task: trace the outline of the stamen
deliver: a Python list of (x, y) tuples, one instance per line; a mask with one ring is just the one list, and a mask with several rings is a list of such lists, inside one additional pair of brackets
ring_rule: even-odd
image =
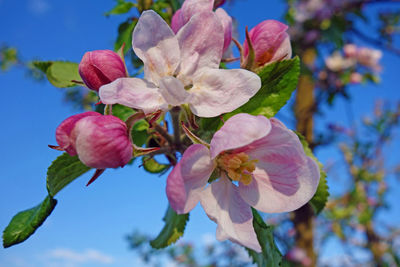
[(258, 161), (257, 159), (249, 160), (249, 156), (246, 153), (243, 152), (235, 154), (226, 153), (220, 156), (217, 160), (217, 162), (221, 169), (225, 171), (230, 179), (234, 181), (239, 181), (246, 185), (250, 184), (252, 180), (252, 173), (255, 169), (256, 164)]

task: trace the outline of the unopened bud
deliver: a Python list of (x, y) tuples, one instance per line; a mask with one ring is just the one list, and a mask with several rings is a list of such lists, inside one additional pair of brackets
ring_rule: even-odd
[(127, 76), (124, 62), (118, 54), (110, 50), (94, 50), (96, 51), (86, 52), (84, 55), (79, 65), (79, 73), (87, 87), (93, 90), (98, 91), (101, 86), (110, 83), (119, 78)]
[(101, 114), (96, 112), (90, 111), (89, 112), (79, 113), (81, 114), (74, 115), (66, 119), (57, 127), (56, 132), (56, 140), (59, 146), (57, 149), (66, 151), (69, 155), (74, 156), (77, 154), (75, 147), (75, 137), (72, 136), (72, 132), (77, 122), (81, 119), (90, 116), (101, 116)]
[[(254, 62), (256, 67), (260, 67), (272, 62), (284, 59), (288, 59), (292, 56), (292, 51), (289, 36), (286, 31), (288, 28), (288, 26), (275, 20), (267, 20), (262, 22), (253, 28), (249, 33), (250, 41), (254, 50), (255, 56)], [(243, 45), (243, 49), (245, 61), (246, 61), (249, 54), (249, 47), (247, 37)]]
[(128, 163), (132, 157), (133, 151), (133, 146), (131, 142), (126, 124), (117, 117), (110, 115), (102, 115), (96, 112), (86, 112), (69, 117), (59, 125), (56, 131), (56, 140), (59, 145), (58, 149), (66, 151), (69, 155), (73, 156), (78, 155), (79, 159), (86, 165), (93, 168), (100, 169), (122, 167)]

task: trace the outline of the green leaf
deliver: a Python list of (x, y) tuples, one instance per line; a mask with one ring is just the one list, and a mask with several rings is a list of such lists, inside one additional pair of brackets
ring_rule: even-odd
[(36, 68), (41, 71), (45, 74), (46, 73), (48, 68), (51, 66), (52, 62), (50, 61), (32, 61), (32, 65)]
[(132, 129), (131, 135), (132, 133), (132, 139), (135, 145), (139, 146), (139, 147), (143, 146), (146, 142), (149, 136), (147, 131), (149, 127), (149, 125), (145, 120), (141, 120), (137, 122), (136, 122)]
[(132, 115), (136, 113), (132, 108), (128, 107), (118, 104), (114, 104), (113, 106), (112, 104), (112, 115), (113, 115), (119, 118), (124, 121), (125, 121)]
[(142, 157), (142, 164), (145, 170), (151, 173), (161, 173), (167, 170), (170, 166), (171, 165), (166, 164), (162, 164), (158, 163), (154, 158), (147, 157), (146, 156)]
[(66, 153), (64, 153), (56, 159), (52, 163), (48, 169), (47, 174), (47, 189), (50, 196), (54, 196), (62, 189), (71, 182), (89, 170), (91, 169), (81, 162), (77, 156), (71, 156)]
[(20, 212), (14, 216), (8, 225), (5, 229), (3, 233), (3, 247), (6, 248), (22, 242), (29, 238), (36, 230), (39, 226), (40, 227), (45, 220), (51, 213), (57, 204), (57, 200), (54, 199), (49, 196), (47, 196), (44, 201), (35, 207), (24, 211)]
[(232, 112), (225, 115), (224, 118), (227, 119), (238, 113), (248, 113), (254, 115), (263, 115), (269, 118), (274, 116), (286, 103), (290, 98), (297, 85), (300, 72), (300, 61), (298, 57), (291, 59), (273, 63), (268, 65), (259, 71), (258, 75), (260, 76), (262, 83), (261, 89), (245, 104)]
[(315, 157), (308, 144), (304, 137), (300, 133), (296, 132), (295, 132), (298, 136), (303, 146), (306, 155), (316, 161), (319, 167), (320, 171), (320, 178), (316, 193), (313, 197), (309, 202), (313, 208), (315, 213), (318, 214), (323, 210), (328, 199), (329, 195), (329, 187), (328, 187), (326, 178), (327, 176), (326, 172), (323, 169), (323, 164), (319, 162), (317, 158)]
[(129, 18), (128, 20), (120, 24), (118, 28), (118, 34), (117, 39), (114, 46), (115, 51), (117, 51), (125, 42), (124, 53), (125, 54), (131, 50), (132, 44), (132, 32), (137, 23), (137, 19), (133, 19)]
[(189, 214), (184, 214), (178, 215), (169, 205), (167, 211), (163, 219), (166, 222), (164, 227), (156, 238), (149, 243), (152, 247), (157, 249), (164, 248), (174, 243), (182, 236), (187, 222), (189, 218)]
[(253, 226), (262, 249), (262, 253), (258, 253), (251, 249), (247, 249), (249, 254), (253, 259), (253, 263), (260, 267), (264, 267), (271, 266), (271, 267), (280, 266), (282, 260), (282, 256), (280, 252), (276, 246), (273, 235), (273, 227), (266, 225), (263, 219), (260, 215), (256, 210), (252, 208), (253, 218)]
[(63, 61), (54, 61), (47, 70), (46, 73), (48, 79), (55, 87), (62, 88), (76, 86), (77, 84), (71, 81), (74, 80), (81, 80), (81, 78), (78, 71), (78, 63), (69, 62)]
[(44, 73), (51, 84), (56, 87), (61, 88), (71, 87), (80, 85), (71, 81), (74, 80), (80, 81), (81, 79), (78, 70), (78, 63), (63, 61), (33, 61), (32, 64), (33, 66)]
[(113, 15), (124, 14), (130, 11), (133, 6), (134, 8), (135, 4), (132, 2), (126, 2), (123, 0), (117, 0), (117, 2), (115, 6), (109, 11), (105, 13), (105, 16)]

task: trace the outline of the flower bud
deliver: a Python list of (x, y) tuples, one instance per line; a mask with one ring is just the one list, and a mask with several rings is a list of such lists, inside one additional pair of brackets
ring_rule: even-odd
[(106, 115), (102, 116), (88, 116), (79, 120), (74, 127), (72, 135), (76, 136), (75, 143), (76, 151), (81, 161), (86, 165), (93, 168), (101, 169), (122, 167), (128, 163), (132, 157), (133, 151), (133, 146), (131, 142), (126, 124), (123, 121), (116, 117), (111, 115)]
[(77, 155), (77, 153), (75, 149), (75, 137), (71, 136), (73, 130), (77, 122), (81, 119), (90, 116), (101, 116), (101, 114), (96, 112), (89, 111), (72, 116), (66, 119), (57, 127), (56, 132), (56, 140), (59, 146), (58, 149), (66, 151), (69, 155), (73, 156)]
[(86, 52), (84, 55), (79, 65), (79, 73), (87, 87), (93, 90), (98, 91), (101, 86), (110, 83), (118, 78), (127, 77), (125, 66), (124, 62), (118, 54), (110, 50), (94, 50), (96, 51)]
[(90, 167), (100, 169), (122, 167), (128, 163), (132, 157), (133, 151), (133, 147), (131, 142), (126, 124), (117, 117), (110, 115), (102, 115), (96, 112), (86, 112), (69, 117), (58, 126), (56, 133), (56, 139), (59, 146), (57, 149), (66, 151), (69, 155), (73, 156), (78, 155), (79, 159), (86, 165)]
[[(267, 20), (260, 23), (252, 29), (249, 33), (249, 38), (254, 50), (255, 56), (254, 63), (255, 61), (255, 67), (259, 67), (269, 63), (283, 59), (288, 59), (292, 56), (292, 51), (290, 42), (290, 38), (286, 31), (288, 28), (288, 26), (275, 20)], [(249, 54), (249, 47), (247, 37), (243, 45), (245, 62)]]

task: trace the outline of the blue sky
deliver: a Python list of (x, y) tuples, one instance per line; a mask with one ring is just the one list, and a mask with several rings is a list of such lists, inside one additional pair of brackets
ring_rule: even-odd
[[(7, 249), (0, 248), (0, 266), (138, 266), (137, 260), (123, 237), (135, 229), (154, 235), (163, 227), (162, 219), (167, 205), (165, 190), (165, 177), (152, 176), (134, 166), (116, 170), (109, 170), (89, 187), (84, 186), (92, 174), (87, 174), (78, 179), (57, 195), (59, 202), (53, 213), (31, 238), (23, 243)], [(63, 102), (62, 89), (53, 88), (48, 82), (39, 83), (27, 78), (22, 68), (15, 68), (6, 73), (0, 73), (3, 117), (0, 144), (2, 149), (0, 185), (0, 230), (4, 229), (13, 215), (20, 211), (34, 206), (42, 201), (46, 195), (45, 181), (47, 168), (60, 153), (48, 148), (46, 144), (55, 144), (54, 130), (64, 118), (79, 112)], [(113, 7), (115, 1), (78, 1), (22, 0), (18, 1), (0, 0), (0, 44), (5, 43), (17, 47), (21, 52), (24, 60), (38, 59), (47, 60), (68, 60), (78, 62), (86, 51), (101, 49), (112, 49), (117, 27), (125, 18), (120, 16), (106, 18), (102, 14)], [(399, 58), (385, 53), (382, 64), (384, 68), (381, 86), (358, 86), (354, 88), (354, 112), (357, 117), (370, 111), (376, 98), (400, 99), (397, 87)], [(228, 13), (238, 19), (242, 42), (245, 24), (250, 28), (266, 19), (281, 19), (284, 7), (281, 0), (241, 0), (226, 8)], [(197, 207), (192, 214), (184, 236), (184, 240), (204, 240), (215, 234), (215, 224), (208, 219), (201, 208)], [(345, 121), (344, 101), (338, 101), (335, 107), (329, 110), (329, 119)], [(336, 155), (333, 149), (320, 153), (321, 160), (326, 161)], [(394, 207), (391, 218), (400, 223), (399, 207)], [(399, 151), (398, 141), (394, 150)]]

